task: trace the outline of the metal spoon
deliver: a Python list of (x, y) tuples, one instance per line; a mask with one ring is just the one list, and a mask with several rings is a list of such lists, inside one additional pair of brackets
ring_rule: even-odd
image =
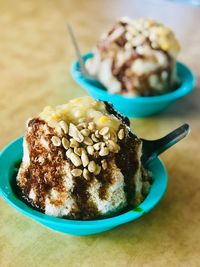
[(81, 73), (87, 81), (102, 89), (106, 90), (105, 86), (94, 77), (95, 76), (90, 75), (85, 67), (85, 64), (83, 58), (82, 58), (79, 46), (74, 34), (74, 33), (70, 24), (67, 24), (67, 26), (68, 32), (74, 48), (76, 55), (80, 65), (80, 71)]
[(143, 164), (147, 164), (156, 157), (175, 144), (188, 135), (188, 134), (190, 130), (190, 126), (187, 124), (183, 124), (183, 125), (173, 131), (165, 136), (159, 139), (155, 140), (146, 140), (142, 139), (143, 144), (142, 153), (142, 160)]

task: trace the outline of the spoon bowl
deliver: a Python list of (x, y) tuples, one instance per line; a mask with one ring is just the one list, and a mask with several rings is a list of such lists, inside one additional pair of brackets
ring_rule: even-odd
[(22, 143), (23, 139), (21, 136), (4, 148), (0, 155), (0, 195), (13, 207), (22, 213), (47, 227), (66, 234), (79, 235), (88, 235), (100, 233), (109, 230), (125, 223), (130, 222), (142, 216), (156, 206), (163, 196), (167, 187), (167, 173), (163, 164), (160, 159), (156, 157), (148, 163), (147, 168), (152, 174), (153, 180), (149, 194), (141, 204), (136, 208), (125, 212), (113, 217), (104, 219), (85, 221), (75, 220), (71, 220), (49, 216), (41, 212), (36, 210), (23, 201), (18, 192), (16, 181), (16, 164), (22, 161), (23, 152)]

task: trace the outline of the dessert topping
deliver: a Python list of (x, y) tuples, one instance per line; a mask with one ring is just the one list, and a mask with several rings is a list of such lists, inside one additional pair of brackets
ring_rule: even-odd
[(89, 155), (93, 155), (94, 151), (94, 150), (93, 146), (87, 146), (87, 151)]
[(81, 160), (79, 156), (72, 152), (69, 156), (69, 157), (73, 164), (77, 167), (81, 165), (82, 165), (82, 164)]
[(70, 147), (66, 152), (66, 155), (69, 159), (70, 157), (70, 156), (73, 151)]
[(78, 129), (73, 123), (70, 123), (69, 128), (69, 135), (75, 139), (76, 141), (80, 143), (83, 142), (84, 138), (83, 136)]
[(61, 145), (61, 141), (59, 137), (55, 136), (54, 135), (51, 139), (52, 142), (54, 146), (60, 146)]
[(106, 170), (107, 168), (107, 163), (105, 159), (104, 158), (101, 162), (103, 170)]
[(83, 144), (89, 145), (93, 145), (93, 143), (92, 139), (86, 136), (87, 137), (85, 137), (83, 142), (85, 143)]
[(89, 161), (88, 157), (86, 153), (87, 152), (82, 152), (81, 157), (82, 163), (84, 168), (85, 167), (88, 165)]
[(120, 129), (118, 133), (118, 138), (121, 140), (123, 140), (124, 136), (124, 129)]
[(96, 169), (96, 163), (94, 161), (90, 161), (88, 165), (88, 168), (89, 172), (94, 173)]
[(80, 131), (81, 130), (85, 128), (87, 128), (87, 124), (88, 123), (82, 122), (78, 124), (77, 127)]
[(100, 171), (101, 173), (101, 168), (97, 163), (96, 168), (95, 172), (94, 170), (94, 175), (99, 175)]
[(109, 131), (109, 127), (103, 127), (99, 132), (99, 134), (103, 136), (104, 135), (106, 135)]
[(107, 147), (102, 147), (99, 153), (100, 156), (105, 156), (109, 154), (109, 151)]
[(95, 142), (99, 142), (98, 138), (94, 135), (96, 134), (92, 134), (91, 137), (91, 139)]
[(68, 132), (68, 126), (66, 122), (64, 121), (60, 121), (59, 124), (65, 134), (69, 133)]
[[(100, 171), (106, 169), (108, 165), (106, 159), (100, 160), (101, 157), (105, 157), (109, 155), (109, 153), (117, 153), (121, 149), (117, 143), (118, 140), (122, 140), (124, 137), (124, 129), (119, 130), (119, 122), (115, 122), (115, 119), (106, 115), (100, 111), (96, 111), (92, 109), (90, 109), (88, 121), (81, 116), (82, 120), (77, 120), (77, 121), (69, 119), (68, 120), (60, 113), (61, 120), (57, 122), (63, 131), (58, 133), (60, 137), (56, 136), (56, 135), (52, 137), (52, 143), (56, 146), (60, 146), (62, 143), (62, 147), (65, 151), (66, 156), (71, 162), (74, 166), (74, 169), (72, 166), (71, 174), (75, 177), (82, 176), (86, 179), (90, 179), (89, 173), (93, 173), (95, 175), (99, 175)], [(100, 161), (100, 165), (96, 164)]]
[(90, 175), (88, 170), (85, 168), (83, 170), (83, 177), (87, 180), (91, 179), (90, 178)]
[(101, 142), (97, 143), (96, 142), (93, 146), (96, 151), (100, 150), (101, 144)]
[(70, 144), (68, 140), (66, 139), (68, 138), (63, 137), (62, 139), (62, 143), (63, 147), (67, 150), (69, 148)]
[(88, 129), (83, 129), (80, 131), (83, 136), (89, 136), (90, 132), (90, 130)]
[(105, 140), (109, 140), (111, 136), (109, 132), (107, 134), (103, 136), (104, 141)]
[(79, 156), (81, 156), (82, 150), (83, 149), (79, 147), (75, 147), (74, 149), (74, 153), (78, 155)]
[(95, 126), (94, 122), (89, 122), (88, 127), (89, 131), (90, 129), (91, 131), (95, 129)]
[(70, 147), (74, 148), (79, 146), (79, 144), (75, 139), (71, 138), (70, 141)]
[(95, 132), (95, 136), (98, 138), (100, 138), (99, 131), (97, 129)]
[(82, 170), (77, 168), (78, 169), (75, 169), (71, 170), (71, 174), (75, 177), (77, 177), (81, 175), (82, 174)]

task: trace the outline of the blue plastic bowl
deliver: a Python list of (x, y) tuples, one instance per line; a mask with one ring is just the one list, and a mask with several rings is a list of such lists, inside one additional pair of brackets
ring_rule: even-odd
[(17, 195), (16, 174), (14, 171), (17, 162), (21, 161), (23, 152), (22, 145), (22, 136), (8, 145), (0, 154), (0, 194), (9, 204), (22, 213), (27, 216), (46, 226), (47, 227), (60, 232), (75, 235), (88, 235), (100, 233), (111, 229), (123, 224), (134, 220), (140, 217), (152, 209), (160, 200), (164, 194), (167, 186), (167, 174), (162, 162), (158, 158), (151, 162), (148, 168), (152, 172), (154, 180), (149, 193), (147, 197), (135, 210), (131, 210), (120, 215), (105, 219), (93, 220), (88, 221), (70, 220), (48, 216), (32, 208), (20, 199), (21, 198)]
[[(74, 80), (92, 96), (96, 99), (111, 102), (118, 111), (124, 115), (130, 117), (144, 117), (152, 115), (160, 112), (166, 108), (171, 104), (181, 98), (190, 93), (193, 89), (195, 85), (195, 78), (191, 70), (181, 63), (177, 61), (177, 70), (181, 83), (180, 87), (174, 91), (160, 96), (136, 97), (124, 96), (117, 94), (112, 94), (105, 90), (88, 82), (81, 73), (78, 61), (77, 61), (72, 64), (71, 70), (71, 74)], [(93, 56), (92, 52), (83, 56), (84, 61)]]

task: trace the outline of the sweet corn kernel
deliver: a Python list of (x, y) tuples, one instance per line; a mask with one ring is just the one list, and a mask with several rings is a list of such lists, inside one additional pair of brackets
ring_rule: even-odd
[(157, 33), (160, 35), (164, 35), (166, 31), (164, 31), (166, 30), (161, 27), (160, 26), (157, 30)]
[(52, 119), (57, 121), (60, 120), (61, 120), (61, 116), (57, 114), (53, 114), (52, 117)]
[(99, 122), (103, 124), (104, 123), (108, 122), (109, 120), (107, 116), (102, 116), (99, 118)]
[(163, 43), (162, 42), (161, 47), (164, 51), (167, 51), (169, 49), (169, 45), (167, 43)]

